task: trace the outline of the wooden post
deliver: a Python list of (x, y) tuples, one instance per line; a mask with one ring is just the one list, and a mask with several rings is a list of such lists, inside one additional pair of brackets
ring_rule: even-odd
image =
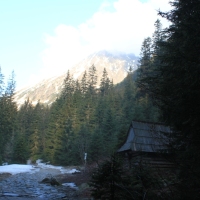
[(87, 153), (84, 153), (84, 162), (85, 160), (84, 166), (85, 171), (86, 169), (86, 163), (87, 157)]

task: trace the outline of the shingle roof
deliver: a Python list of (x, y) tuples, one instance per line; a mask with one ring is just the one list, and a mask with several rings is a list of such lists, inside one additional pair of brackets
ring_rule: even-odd
[(169, 127), (165, 126), (162, 124), (151, 123), (145, 122), (136, 121), (132, 121), (132, 122), (129, 128), (128, 135), (126, 141), (121, 147), (118, 151), (119, 152), (130, 150), (134, 151), (153, 152), (157, 152), (161, 150), (163, 150), (167, 148), (166, 144), (167, 140), (167, 137), (162, 133), (168, 133), (171, 131)]

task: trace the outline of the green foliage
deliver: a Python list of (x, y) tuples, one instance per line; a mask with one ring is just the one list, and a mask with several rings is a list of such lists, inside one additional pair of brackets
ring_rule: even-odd
[[(200, 86), (199, 76), (200, 72), (199, 46), (200, 42), (200, 1), (194, 0), (175, 0), (171, 2), (173, 9), (167, 13), (159, 12), (159, 14), (171, 22), (169, 28), (162, 30), (162, 25), (158, 19), (155, 23), (155, 31), (152, 37), (145, 38), (142, 44), (139, 68), (136, 73), (129, 72), (127, 77), (119, 87), (114, 87), (112, 81), (109, 80), (106, 69), (104, 69), (100, 83), (100, 89), (96, 87), (97, 82), (96, 69), (93, 64), (89, 69), (89, 73), (85, 72), (80, 82), (73, 79), (69, 71), (64, 81), (61, 95), (50, 108), (44, 106), (39, 103), (34, 106), (27, 100), (18, 111), (13, 99), (15, 85), (14, 72), (5, 87), (4, 78), (0, 68), (0, 160), (10, 159), (7, 150), (13, 150), (13, 160), (22, 163), (30, 157), (34, 160), (41, 157), (54, 163), (70, 165), (83, 163), (83, 154), (88, 152), (89, 161), (96, 161), (111, 154), (122, 141), (126, 134), (127, 127), (133, 119), (140, 120), (157, 121), (158, 118), (174, 128), (175, 132), (172, 136), (174, 144), (172, 151), (177, 155), (177, 159), (180, 166), (177, 178), (177, 198), (184, 199), (199, 199), (200, 171), (200, 149), (199, 145), (200, 137), (200, 108), (199, 104), (200, 100), (199, 90)], [(158, 188), (148, 170), (139, 165), (135, 167), (129, 178), (122, 172), (122, 168), (116, 157), (112, 157), (110, 161), (106, 161), (94, 174), (92, 184), (94, 188), (93, 194), (96, 198), (109, 199), (154, 199), (159, 198), (155, 192)]]
[(38, 102), (34, 107), (28, 99), (22, 106), (18, 112), (17, 117), (17, 135), (20, 134), (26, 139), (29, 150), (29, 157), (33, 160), (40, 158), (55, 164), (70, 165), (84, 163), (84, 153), (88, 153), (88, 162), (97, 162), (101, 159), (110, 156), (118, 147), (125, 138), (127, 129), (132, 119), (151, 119), (153, 111), (147, 97), (143, 100), (137, 98), (137, 92), (136, 85), (132, 77), (131, 70), (127, 77), (125, 83), (120, 92), (113, 85), (112, 81), (109, 80), (106, 69), (104, 69), (101, 80), (100, 88), (96, 88), (98, 78), (96, 75), (96, 69), (94, 65), (89, 68), (89, 73), (85, 72), (80, 82), (72, 79), (69, 70), (63, 83), (63, 89), (59, 98), (49, 108), (42, 105)]
[(92, 188), (92, 196), (96, 199), (107, 199), (111, 200), (124, 199), (122, 193), (123, 195), (123, 190), (120, 186), (124, 184), (124, 181), (122, 177), (122, 168), (121, 164), (119, 160), (116, 156), (112, 156), (111, 159), (106, 161), (98, 167), (94, 173), (93, 173), (90, 185)]
[(109, 90), (112, 86), (111, 87), (111, 82), (108, 77), (108, 74), (105, 68), (104, 67), (102, 78), (101, 79), (99, 91), (102, 96), (106, 96), (104, 95), (108, 94)]
[(97, 78), (96, 71), (97, 71), (95, 66), (93, 64), (89, 69), (88, 85), (88, 90), (89, 94), (95, 94), (96, 90)]
[(180, 195), (180, 199), (198, 199), (199, 197), (200, 174), (199, 169), (200, 164), (199, 160), (200, 150), (199, 145), (200, 117), (200, 106), (199, 108), (200, 97), (199, 93), (200, 83), (198, 74), (200, 74), (200, 62), (199, 58), (200, 50), (198, 45), (200, 42), (199, 30), (200, 32), (200, 1), (192, 0), (183, 0), (181, 1), (175, 0), (171, 2), (173, 9), (167, 13), (159, 12), (160, 15), (170, 21), (171, 25), (167, 29), (160, 31), (160, 27), (157, 23), (155, 35), (159, 36), (157, 32), (161, 32), (162, 37), (155, 37), (154, 48), (154, 56), (152, 53), (151, 70), (147, 77), (143, 76), (139, 82), (139, 86), (146, 91), (161, 111), (161, 117), (167, 124), (174, 128), (175, 132), (171, 137), (173, 138), (174, 146), (172, 146), (172, 151), (176, 153), (180, 171), (178, 178), (179, 187), (177, 187)]
[(130, 177), (130, 183), (129, 187), (132, 188), (132, 194), (134, 197), (134, 199), (158, 199), (162, 198), (158, 196), (158, 192), (159, 194), (161, 190), (161, 188), (159, 184), (160, 178), (157, 173), (153, 172), (155, 171), (150, 168), (152, 167), (147, 165), (149, 164), (146, 164), (139, 162), (139, 164), (136, 160), (135, 165), (132, 166)]
[(98, 163), (98, 161), (102, 159), (106, 155), (105, 148), (105, 140), (104, 142), (102, 131), (101, 133), (99, 129), (96, 129), (92, 135), (91, 138), (91, 140), (89, 148), (89, 159), (90, 161), (94, 161)]
[(91, 178), (90, 184), (92, 195), (95, 199), (127, 199), (125, 200), (132, 199), (138, 200), (145, 199), (156, 199), (154, 200), (163, 199), (171, 199), (174, 197), (171, 192), (169, 188), (166, 179), (164, 182), (164, 172), (160, 172), (160, 171), (152, 167), (146, 163), (142, 162), (142, 160), (134, 160), (134, 164), (132, 165), (131, 169), (126, 169), (123, 165), (123, 163), (119, 156), (113, 155), (110, 159), (105, 161), (99, 165), (97, 169), (95, 169)]
[(9, 144), (13, 143), (11, 141), (13, 138), (14, 131), (16, 126), (16, 118), (17, 108), (15, 102), (13, 101), (13, 97), (15, 88), (14, 73), (12, 73), (12, 75), (9, 80), (6, 87), (5, 87), (3, 78), (5, 77), (1, 74), (1, 68), (0, 71), (0, 155), (3, 161), (10, 161), (11, 157), (12, 150), (13, 149), (9, 148)]
[(4, 76), (1, 72), (1, 66), (0, 69), (0, 98), (2, 96), (4, 89)]
[(12, 158), (15, 163), (19, 163), (23, 164), (26, 163), (26, 162), (29, 158), (29, 151), (26, 139), (21, 135), (18, 135), (15, 139), (14, 149), (13, 154), (13, 158)]
[(63, 89), (58, 99), (52, 104), (50, 108), (38, 102), (35, 106), (27, 99), (18, 111), (16, 105), (13, 101), (15, 83), (13, 74), (8, 82), (7, 87), (5, 87), (2, 74), (0, 72), (0, 154), (3, 160), (12, 160), (21, 163), (29, 159), (33, 161), (40, 158), (55, 164), (70, 165), (84, 163), (84, 153), (88, 153), (88, 162), (98, 161), (103, 158), (107, 157), (117, 150), (119, 145), (126, 135), (127, 127), (132, 119), (143, 119), (148, 116), (145, 114), (140, 117), (140, 112), (144, 112), (146, 108), (152, 114), (151, 106), (143, 101), (137, 99), (137, 92), (136, 85), (132, 77), (132, 71), (127, 77), (125, 83), (120, 90), (113, 86), (113, 82), (108, 77), (106, 69), (104, 69), (100, 82), (100, 88), (95, 87), (99, 78), (96, 75), (96, 69), (93, 64), (89, 69), (89, 73), (85, 72), (80, 82), (74, 80), (68, 71), (65, 79), (63, 83)]

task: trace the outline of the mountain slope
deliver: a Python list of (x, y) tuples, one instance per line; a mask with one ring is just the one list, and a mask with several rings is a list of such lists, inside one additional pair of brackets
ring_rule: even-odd
[[(103, 73), (103, 69), (106, 68), (109, 77), (111, 81), (112, 79), (114, 84), (121, 82), (126, 76), (130, 65), (135, 71), (137, 67), (137, 62), (138, 58), (132, 54), (119, 54), (121, 53), (116, 54), (105, 51), (101, 51), (93, 54), (89, 56), (74, 66), (70, 70), (70, 74), (73, 75), (74, 79), (81, 79), (84, 71), (88, 71), (90, 67), (94, 64), (97, 70), (98, 81), (98, 85)], [(29, 99), (34, 105), (39, 101), (50, 105), (59, 95), (61, 91), (63, 82), (67, 72), (66, 72), (61, 75), (44, 80), (38, 83), (33, 86), (27, 87), (16, 92), (15, 96), (14, 98), (18, 105), (23, 104), (25, 100)]]

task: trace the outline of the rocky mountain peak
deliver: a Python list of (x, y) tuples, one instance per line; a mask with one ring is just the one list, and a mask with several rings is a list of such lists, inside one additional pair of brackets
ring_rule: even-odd
[[(88, 72), (89, 68), (93, 65), (97, 68), (98, 85), (99, 84), (105, 67), (108, 73), (108, 77), (112, 80), (114, 84), (121, 82), (126, 76), (128, 70), (130, 66), (134, 69), (133, 70), (137, 69), (137, 64), (138, 58), (133, 54), (128, 54), (116, 52), (114, 53), (106, 51), (100, 51), (92, 54), (87, 57), (72, 67), (71, 66), (70, 73), (74, 79), (81, 79), (84, 72)], [(15, 100), (19, 106), (25, 102), (28, 98), (34, 105), (39, 101), (46, 104), (50, 105), (59, 95), (61, 91), (64, 78), (66, 77), (67, 71), (59, 76), (50, 78), (42, 81), (32, 86), (24, 88), (16, 92), (15, 96)]]

